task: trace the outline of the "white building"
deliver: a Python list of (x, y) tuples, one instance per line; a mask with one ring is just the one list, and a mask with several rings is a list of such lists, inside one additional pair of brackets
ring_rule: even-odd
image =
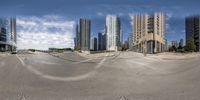
[(120, 27), (120, 21), (118, 17), (113, 15), (108, 15), (106, 18), (106, 42), (107, 40), (106, 45), (106, 50), (111, 51), (118, 51), (122, 45), (122, 33)]

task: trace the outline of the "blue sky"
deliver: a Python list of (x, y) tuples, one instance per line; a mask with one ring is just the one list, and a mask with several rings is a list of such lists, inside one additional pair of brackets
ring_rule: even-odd
[(131, 20), (130, 16), (136, 13), (140, 13), (165, 12), (167, 15), (167, 23), (166, 38), (168, 41), (175, 40), (185, 39), (185, 35), (184, 20), (185, 16), (200, 14), (200, 0), (5, 0), (0, 2), (0, 8), (1, 16), (17, 16), (18, 28), (18, 44), (19, 48), (29, 48), (46, 49), (49, 47), (73, 47), (74, 27), (77, 22), (79, 18), (88, 18), (92, 20), (92, 36), (96, 36), (96, 33), (100, 32), (104, 30), (105, 22), (105, 16), (109, 14), (113, 14), (119, 16), (121, 20), (124, 40), (126, 40), (128, 35), (132, 30), (130, 22)]

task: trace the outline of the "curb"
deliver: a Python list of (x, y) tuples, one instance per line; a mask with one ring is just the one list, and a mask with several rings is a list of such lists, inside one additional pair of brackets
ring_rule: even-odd
[(197, 57), (192, 57), (188, 58), (161, 58), (164, 60), (189, 60), (199, 58)]

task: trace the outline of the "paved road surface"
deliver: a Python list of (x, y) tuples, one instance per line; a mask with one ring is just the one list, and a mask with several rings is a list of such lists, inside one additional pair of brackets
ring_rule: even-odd
[(0, 100), (121, 100), (125, 99), (130, 100), (199, 100), (200, 96), (200, 58), (193, 59), (189, 60), (178, 60), (174, 61), (170, 60), (161, 60), (148, 57), (137, 56), (132, 53), (128, 53), (124, 52), (126, 53), (121, 53), (117, 56), (96, 58), (97, 59), (88, 59), (81, 57), (75, 53), (66, 53), (59, 56), (54, 56), (47, 54), (35, 54), (23, 53), (15, 55), (11, 55), (6, 57), (0, 58)]

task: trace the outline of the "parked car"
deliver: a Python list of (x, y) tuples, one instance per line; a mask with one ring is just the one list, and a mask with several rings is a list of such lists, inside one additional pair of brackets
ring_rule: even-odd
[(17, 51), (12, 51), (11, 54), (17, 54)]

